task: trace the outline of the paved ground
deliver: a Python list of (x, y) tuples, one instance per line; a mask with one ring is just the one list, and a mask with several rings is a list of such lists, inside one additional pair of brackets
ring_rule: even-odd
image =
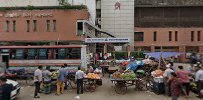
[[(113, 85), (110, 80), (107, 77), (103, 79), (103, 85), (99, 87), (98, 87), (96, 91), (92, 93), (87, 92), (81, 95), (80, 96), (80, 100), (171, 100), (171, 98), (162, 95), (158, 95), (151, 92), (143, 91), (135, 91), (133, 88), (133, 87), (128, 88), (128, 90), (127, 94), (123, 95), (119, 95), (114, 92)], [(25, 86), (23, 85), (21, 92), (21, 93), (17, 99), (18, 100), (78, 100), (74, 98), (76, 95), (76, 90), (66, 90), (65, 93), (59, 96), (56, 96), (54, 95), (55, 93), (48, 95), (41, 94), (41, 98), (39, 99), (34, 99), (33, 96), (34, 88), (32, 87)], [(194, 94), (191, 94), (191, 95), (188, 100), (200, 100), (196, 98)], [(179, 100), (185, 100), (182, 96)]]
[[(91, 93), (87, 92), (81, 95), (80, 96), (80, 100), (136, 100), (134, 99), (143, 100), (170, 100), (170, 98), (162, 95), (158, 95), (151, 92), (143, 91), (135, 91), (133, 88), (133, 87), (128, 88), (127, 94), (123, 95), (119, 95), (114, 92), (113, 85), (109, 80), (109, 79), (106, 78), (103, 80), (104, 82), (103, 86), (98, 87), (96, 91), (96, 92)], [(58, 100), (56, 99), (65, 100), (77, 100), (73, 98), (76, 96), (76, 90), (66, 90), (65, 93), (59, 96), (55, 96), (54, 93), (47, 95), (41, 94), (41, 98), (36, 100)], [(26, 87), (22, 87), (21, 93), (17, 100), (34, 100), (33, 95), (34, 89), (33, 87), (25, 86)], [(188, 100), (198, 100), (193, 93)], [(183, 96), (182, 98), (181, 96), (180, 100), (184, 100)]]

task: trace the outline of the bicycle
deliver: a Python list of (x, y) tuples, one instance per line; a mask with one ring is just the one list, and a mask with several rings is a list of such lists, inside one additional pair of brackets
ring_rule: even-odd
[(68, 90), (68, 86), (69, 87), (73, 89), (76, 89), (77, 87), (76, 82), (75, 84), (75, 79), (74, 75), (68, 75), (66, 85)]

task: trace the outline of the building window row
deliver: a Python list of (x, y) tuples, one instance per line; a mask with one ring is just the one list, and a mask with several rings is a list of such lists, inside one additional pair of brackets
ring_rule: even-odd
[[(169, 31), (168, 34), (168, 41), (173, 41), (173, 34), (174, 36), (174, 41), (178, 41), (178, 31), (174, 31), (173, 33), (173, 31)], [(134, 41), (144, 41), (144, 32), (134, 32)], [(195, 35), (198, 35), (196, 36), (197, 38), (196, 37), (197, 41), (201, 41), (201, 31), (197, 31), (197, 34), (195, 34), (195, 31), (191, 31), (190, 38), (191, 36), (191, 41), (195, 41)], [(153, 41), (156, 42), (157, 40), (157, 31), (154, 31), (153, 36)]]
[[(171, 31), (169, 31), (169, 41), (173, 41), (172, 37), (173, 38), (173, 32)], [(175, 31), (174, 34), (175, 38), (174, 39), (176, 41), (178, 41), (178, 31)]]
[[(195, 41), (195, 31), (191, 31), (191, 41)], [(201, 31), (197, 31), (197, 41), (201, 41)]]
[[(51, 25), (50, 20), (46, 20), (46, 31), (49, 32), (51, 31), (50, 27)], [(10, 28), (9, 25), (10, 27), (10, 21), (8, 20), (6, 20), (5, 31), (8, 32), (9, 32)], [(36, 32), (37, 30), (37, 20), (33, 20), (33, 32)], [(26, 20), (26, 27), (27, 25), (26, 30), (28, 32), (30, 32), (30, 22), (31, 24), (30, 20)], [(16, 22), (14, 19), (12, 22), (13, 32), (16, 32)], [(56, 20), (53, 20), (53, 30), (55, 33), (56, 29)]]

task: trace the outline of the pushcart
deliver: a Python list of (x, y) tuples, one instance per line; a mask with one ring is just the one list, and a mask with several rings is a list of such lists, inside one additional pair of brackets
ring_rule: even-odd
[(102, 81), (102, 79), (95, 79), (89, 78), (85, 78), (83, 81), (84, 87), (84, 91), (88, 92), (92, 92), (96, 91), (96, 89), (100, 84), (97, 83)]
[(145, 80), (140, 78), (135, 78), (137, 79), (111, 79), (112, 83), (114, 83), (115, 84), (114, 89), (117, 94), (126, 94), (127, 92), (127, 88), (133, 86), (135, 87), (135, 90), (147, 90), (146, 80), (145, 82)]

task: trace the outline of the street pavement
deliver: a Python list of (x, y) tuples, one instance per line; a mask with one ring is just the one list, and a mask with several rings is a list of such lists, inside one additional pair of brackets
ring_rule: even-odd
[[(78, 96), (80, 96), (80, 100), (171, 100), (171, 98), (163, 95), (158, 95), (148, 91), (138, 91), (134, 90), (134, 86), (128, 88), (127, 93), (124, 95), (120, 95), (115, 93), (113, 86), (114, 86), (109, 79), (106, 74), (106, 77), (103, 78), (103, 85), (98, 87), (95, 92), (83, 92), (85, 93)], [(56, 96), (54, 91), (54, 93), (47, 95), (46, 95), (42, 93), (40, 95), (41, 98), (37, 99), (34, 99), (33, 96), (34, 91), (34, 87), (30, 86), (23, 85), (23, 82), (20, 82), (22, 85), (21, 91), (19, 97), (18, 96), (17, 100), (79, 100), (75, 98), (76, 95), (77, 97), (76, 90), (77, 89), (69, 89), (65, 91), (65, 93), (59, 96)], [(179, 100), (198, 100), (200, 99), (196, 98), (194, 94), (192, 92), (188, 99), (184, 99), (184, 97), (180, 97)]]

